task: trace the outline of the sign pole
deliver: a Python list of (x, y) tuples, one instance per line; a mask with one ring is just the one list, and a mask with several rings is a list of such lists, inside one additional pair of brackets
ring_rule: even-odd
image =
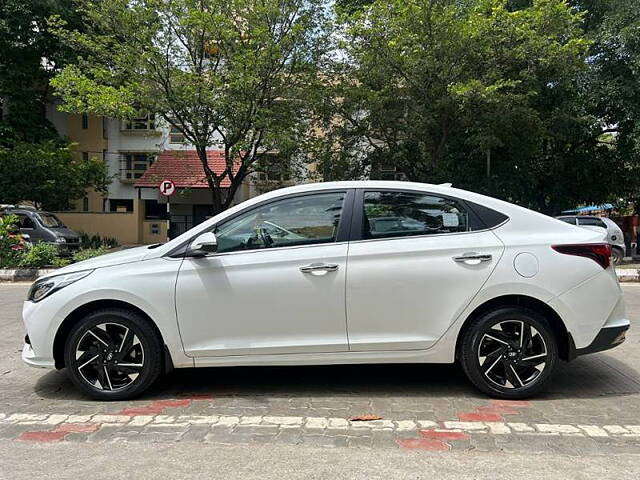
[(170, 197), (175, 193), (176, 189), (175, 183), (169, 179), (165, 179), (160, 183), (159, 188), (160, 193), (167, 198), (166, 211), (167, 217), (166, 221), (167, 235), (167, 242), (171, 240), (170, 230), (171, 226), (170, 200)]
[(170, 196), (168, 196), (167, 199), (167, 222), (166, 220), (167, 226), (167, 242), (169, 242), (171, 240), (170, 235), (170, 217), (171, 219), (170, 212)]

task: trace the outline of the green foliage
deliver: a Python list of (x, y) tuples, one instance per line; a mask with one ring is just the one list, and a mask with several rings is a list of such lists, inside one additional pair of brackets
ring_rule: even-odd
[(21, 255), (21, 237), (18, 231), (18, 217), (15, 215), (8, 215), (4, 216), (0, 216), (0, 268), (7, 268), (17, 266)]
[(74, 262), (80, 262), (92, 258), (108, 253), (108, 249), (104, 247), (100, 247), (96, 248), (84, 249), (75, 253), (72, 257)]
[(79, 237), (82, 250), (83, 249), (96, 249), (101, 247), (112, 248), (119, 246), (119, 243), (117, 239), (110, 237), (102, 237), (99, 235), (90, 235), (84, 232), (80, 232)]
[[(78, 0), (79, 8), (84, 24), (83, 31), (73, 28), (61, 18), (53, 18), (50, 25), (64, 42), (79, 50), (82, 54), (53, 78), (52, 85), (62, 99), (64, 111), (83, 112), (120, 118), (129, 118), (141, 112), (155, 113), (159, 119), (178, 128), (195, 147), (203, 164), (216, 212), (228, 207), (243, 180), (267, 151), (279, 151), (282, 161), (291, 161), (299, 149), (308, 126), (307, 101), (310, 92), (318, 81), (318, 63), (328, 44), (323, 26), (327, 9), (320, 0), (231, 0), (223, 2), (211, 0), (195, 2), (188, 0), (131, 2), (127, 0), (98, 1)], [(212, 172), (206, 160), (206, 147), (222, 148), (225, 152), (226, 168), (222, 173)], [(226, 180), (232, 182), (228, 191), (221, 186)]]
[[(546, 212), (556, 211), (583, 202), (606, 202), (623, 190), (624, 179), (631, 178), (637, 189), (638, 147), (621, 133), (638, 129), (638, 57), (635, 51), (640, 44), (639, 1), (576, 1), (574, 7), (561, 0), (510, 1), (506, 0), (431, 1), (413, 0), (344, 1), (339, 2), (344, 38), (339, 46), (344, 53), (332, 66), (335, 80), (319, 97), (317, 112), (325, 133), (316, 142), (321, 171), (331, 178), (380, 177), (382, 168), (396, 169), (412, 181), (452, 182), (457, 186), (491, 194)], [(594, 7), (601, 13), (596, 18), (586, 10)], [(618, 133), (614, 140), (602, 136), (611, 131)], [(618, 71), (608, 70), (616, 64)]]
[(57, 259), (58, 253), (58, 249), (56, 245), (40, 242), (27, 249), (21, 257), (19, 263), (19, 267), (34, 268), (40, 268), (54, 265)]
[(40, 207), (50, 210), (60, 210), (69, 208), (71, 200), (82, 197), (86, 189), (90, 187), (104, 192), (108, 183), (107, 166), (101, 161), (92, 157), (87, 160), (73, 157), (69, 146), (62, 146), (53, 140), (40, 143), (19, 142), (9, 147), (0, 146), (0, 203), (17, 203), (27, 200), (34, 201)]
[(0, 145), (10, 145), (16, 142), (39, 142), (59, 138), (53, 127), (45, 117), (45, 102), (50, 100), (51, 90), (49, 84), (50, 79), (73, 55), (73, 51), (55, 36), (48, 27), (47, 20), (51, 15), (58, 15), (69, 23), (78, 26), (73, 0), (2, 0), (0, 10), (0, 105), (5, 110), (0, 117)]
[(72, 263), (71, 259), (64, 257), (57, 257), (53, 260), (52, 265), (57, 268), (62, 268)]

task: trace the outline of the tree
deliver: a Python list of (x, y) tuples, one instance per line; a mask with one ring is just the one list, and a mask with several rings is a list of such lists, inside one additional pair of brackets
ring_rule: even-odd
[[(294, 155), (307, 125), (306, 98), (312, 85), (317, 82), (317, 65), (327, 43), (322, 27), (325, 9), (319, 0), (144, 0), (133, 3), (127, 0), (92, 1), (79, 0), (85, 31), (74, 30), (61, 20), (55, 20), (59, 36), (82, 53), (79, 58), (55, 77), (51, 84), (64, 101), (63, 110), (122, 118), (132, 117), (140, 112), (154, 113), (181, 131), (198, 152), (212, 195), (213, 208), (216, 213), (228, 207), (241, 183), (267, 153), (279, 152)], [(226, 167), (223, 172), (214, 172), (207, 163), (206, 150), (211, 147), (222, 148), (225, 154)], [(226, 193), (222, 185), (226, 178), (231, 184)]]
[(57, 14), (68, 23), (79, 28), (73, 8), (73, 0), (3, 0), (0, 12), (0, 105), (3, 111), (0, 115), (0, 144), (7, 145), (17, 141), (36, 142), (58, 138), (56, 131), (45, 116), (45, 104), (50, 98), (51, 89), (49, 85), (50, 78), (73, 56), (73, 51), (55, 37), (48, 26), (47, 19), (52, 15)]
[(49, 30), (47, 19), (54, 13), (79, 28), (72, 0), (4, 0), (0, 12), (0, 172), (0, 203), (16, 203), (30, 199), (47, 208), (56, 209), (68, 208), (70, 200), (84, 196), (84, 190), (91, 187), (103, 192), (108, 181), (104, 163), (93, 160), (71, 159), (70, 144), (60, 137), (45, 115), (45, 105), (51, 98), (50, 80), (73, 55), (73, 51)]
[(337, 164), (342, 171), (354, 158), (357, 168), (349, 167), (346, 171), (370, 171), (373, 178), (381, 165), (396, 167), (412, 181), (451, 182), (461, 187), (485, 192), (550, 213), (579, 202), (609, 198), (626, 166), (602, 137), (611, 127), (599, 110), (590, 109), (584, 97), (585, 79), (590, 72), (589, 40), (584, 33), (584, 13), (560, 0), (467, 0), (425, 0), (349, 1), (340, 1), (344, 26), (343, 56), (334, 67), (335, 92), (324, 96), (324, 126), (330, 134), (327, 145), (344, 146), (327, 155), (329, 170)]
[(50, 210), (63, 210), (70, 207), (70, 201), (84, 196), (87, 188), (91, 187), (104, 193), (108, 182), (106, 166), (101, 160), (93, 159), (85, 160), (73, 157), (70, 146), (63, 147), (54, 140), (37, 143), (17, 142), (10, 147), (0, 147), (0, 203), (12, 204), (27, 200), (35, 202), (36, 206)]

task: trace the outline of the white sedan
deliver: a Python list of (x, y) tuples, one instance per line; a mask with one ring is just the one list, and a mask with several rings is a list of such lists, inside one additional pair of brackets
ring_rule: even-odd
[(368, 363), (460, 363), (472, 383), (483, 392), (499, 398), (525, 398), (542, 390), (560, 360), (571, 360), (578, 355), (604, 350), (622, 343), (629, 325), (620, 288), (610, 261), (611, 249), (597, 233), (573, 227), (559, 220), (499, 200), (450, 187), (415, 183), (370, 181), (307, 184), (271, 192), (231, 208), (165, 244), (131, 249), (68, 266), (33, 283), (22, 313), (27, 332), (22, 359), (33, 367), (66, 368), (76, 387), (95, 399), (124, 399), (143, 393), (162, 373), (174, 368), (251, 365), (302, 365)]

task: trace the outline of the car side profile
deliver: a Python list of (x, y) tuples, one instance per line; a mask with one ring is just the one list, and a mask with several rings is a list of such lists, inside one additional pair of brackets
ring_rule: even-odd
[(66, 368), (75, 386), (95, 399), (126, 399), (143, 393), (162, 373), (175, 368), (230, 366), (346, 364), (361, 363), (459, 363), (473, 384), (488, 395), (509, 399), (529, 397), (542, 390), (559, 362), (622, 344), (629, 325), (619, 284), (610, 261), (611, 247), (597, 234), (512, 204), (448, 186), (401, 182), (366, 181), (308, 184), (277, 190), (236, 205), (165, 244), (134, 248), (73, 264), (34, 282), (22, 313), (27, 332), (22, 359), (35, 367)]

